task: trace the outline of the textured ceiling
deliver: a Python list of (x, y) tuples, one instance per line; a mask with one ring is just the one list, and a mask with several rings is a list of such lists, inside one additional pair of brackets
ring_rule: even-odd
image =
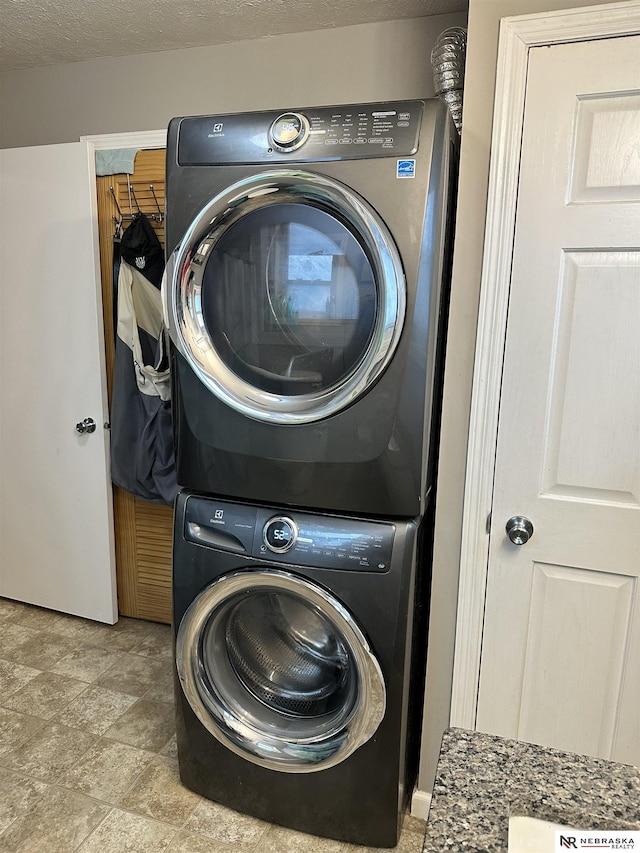
[(357, 24), (435, 15), (467, 10), (469, 0), (107, 0), (0, 0), (0, 71), (206, 45)]

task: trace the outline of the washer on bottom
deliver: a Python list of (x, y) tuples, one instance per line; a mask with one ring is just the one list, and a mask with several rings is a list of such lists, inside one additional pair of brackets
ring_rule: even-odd
[(418, 554), (423, 528), (419, 520), (389, 522), (333, 516), (236, 503), (183, 491), (178, 498), (175, 517), (173, 600), (176, 661), (178, 754), (182, 783), (199, 794), (244, 813), (309, 833), (369, 846), (395, 846), (413, 782), (418, 744), (413, 739), (419, 724), (419, 694), (426, 642), (416, 601), (422, 601)]

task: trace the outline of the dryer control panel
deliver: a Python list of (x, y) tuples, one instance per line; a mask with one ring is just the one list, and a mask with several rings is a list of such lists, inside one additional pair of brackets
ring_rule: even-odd
[(179, 122), (177, 157), (180, 166), (283, 163), (291, 161), (306, 162), (389, 156), (408, 157), (417, 151), (420, 127), (424, 105), (423, 101), (403, 101), (360, 105), (346, 105), (285, 111), (271, 111), (182, 118)]
[(185, 516), (184, 535), (186, 540), (203, 546), (286, 564), (346, 570), (385, 572), (390, 567), (395, 531), (394, 524), (245, 505), (216, 499), (190, 496), (187, 501)]

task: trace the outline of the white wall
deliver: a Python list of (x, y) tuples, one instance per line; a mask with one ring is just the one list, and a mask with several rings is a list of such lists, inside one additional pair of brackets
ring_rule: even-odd
[(459, 563), (469, 415), (485, 223), (499, 22), (502, 17), (595, 5), (584, 0), (470, 0), (457, 218), (445, 380), (436, 517), (433, 580), (422, 746), (418, 789), (427, 792), (432, 789), (442, 733), (449, 723), (449, 710), (446, 706), (451, 696)]
[(430, 54), (437, 35), (446, 27), (466, 24), (466, 15), (456, 14), (351, 26), (212, 46), (12, 71), (0, 74), (0, 148), (73, 141), (84, 135), (163, 129), (173, 116), (234, 111), (424, 97), (433, 95)]

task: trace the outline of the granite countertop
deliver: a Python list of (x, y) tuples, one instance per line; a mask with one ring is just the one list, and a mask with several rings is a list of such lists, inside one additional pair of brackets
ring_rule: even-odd
[(640, 770), (631, 766), (452, 727), (444, 732), (424, 844), (424, 853), (497, 853), (508, 849), (508, 823), (510, 815), (524, 815), (586, 828), (609, 829), (640, 829)]

